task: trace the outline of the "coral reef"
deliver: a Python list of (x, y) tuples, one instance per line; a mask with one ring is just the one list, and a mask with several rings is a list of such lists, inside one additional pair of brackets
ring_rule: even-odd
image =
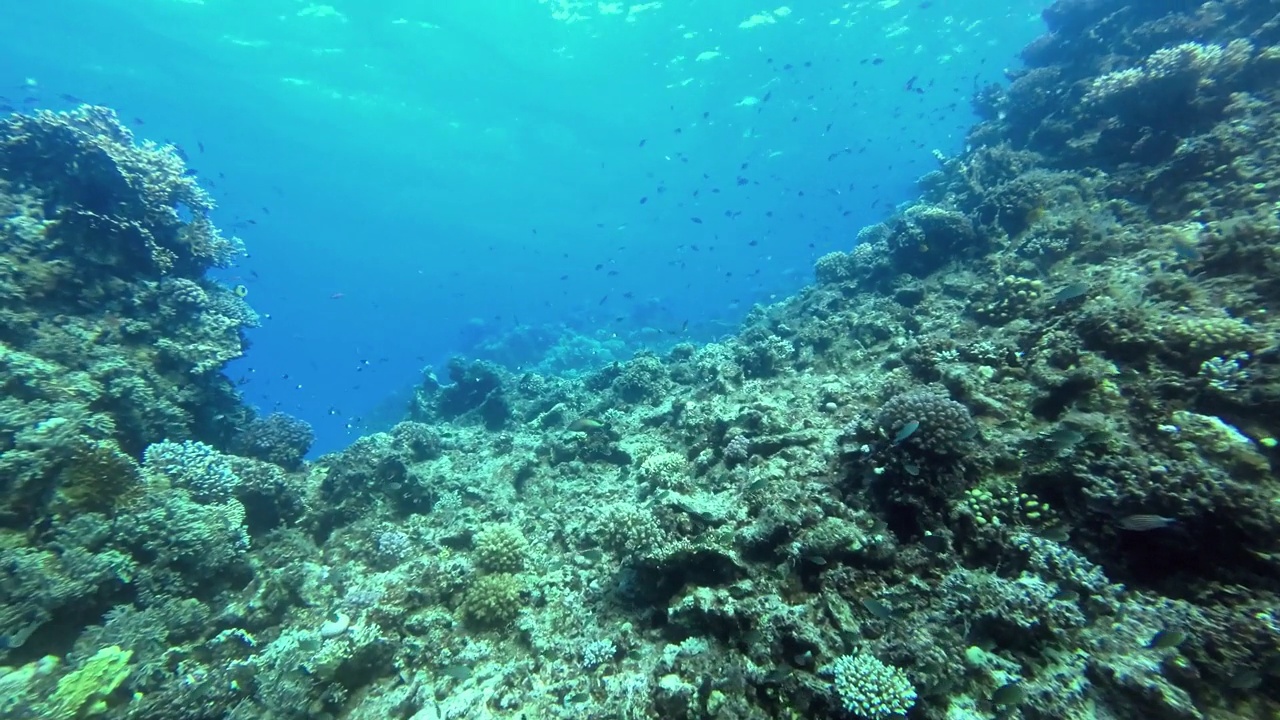
[[(120, 129), (90, 144), (76, 128), (110, 118), (98, 109), (8, 121), (6, 162), (37, 162), (34, 148), (50, 142), (106, 174), (105, 190), (129, 196), (110, 224), (49, 166), (4, 178), (7, 256), (0, 355), (4, 534), (0, 534), (0, 705), (6, 717), (209, 718), (890, 718), (1266, 718), (1280, 713), (1280, 486), (1275, 471), (1280, 433), (1280, 164), (1280, 16), (1274, 2), (1239, 0), (1201, 4), (1058, 0), (1044, 12), (1049, 32), (1024, 50), (1025, 68), (978, 94), (969, 148), (921, 180), (922, 200), (859, 233), (856, 247), (818, 260), (815, 285), (750, 315), (739, 333), (705, 346), (681, 344), (561, 378), (458, 358), (445, 382), (426, 376), (403, 423), (309, 464), (299, 461), (307, 432), (279, 418), (254, 422), (212, 370), (238, 346), (226, 321), (251, 317), (199, 273), (223, 252), (205, 226), (174, 229), (172, 215), (140, 205), (202, 202), (186, 183), (153, 179), (172, 165), (160, 147), (132, 151)], [(70, 277), (87, 284), (93, 302), (58, 307)], [(79, 254), (91, 226), (107, 236), (102, 257)]]
[(307, 482), (286, 479), (280, 467), (219, 452), (252, 415), (220, 368), (244, 351), (244, 330), (256, 324), (256, 315), (233, 290), (205, 277), (209, 269), (229, 264), (241, 250), (238, 239), (223, 237), (208, 217), (213, 204), (172, 146), (136, 141), (110, 110), (85, 105), (71, 112), (11, 116), (0, 122), (0, 381), (0, 562), (0, 648), (5, 666), (1, 704), (7, 717), (74, 718), (107, 715), (129, 706), (137, 667), (158, 667), (169, 640), (201, 636), (227, 590), (241, 590), (253, 574), (247, 529), (265, 531), (299, 519)]
[[(104, 458), (117, 450), (137, 459), (149, 444), (166, 440), (225, 441), (245, 411), (232, 384), (216, 370), (243, 351), (243, 330), (256, 322), (256, 316), (231, 289), (203, 278), (207, 269), (230, 262), (239, 251), (239, 240), (223, 238), (207, 217), (213, 204), (171, 147), (137, 142), (108, 109), (86, 106), (72, 112), (12, 116), (0, 123), (0, 315), (0, 381), (6, 389), (0, 404), (0, 466), (5, 482), (0, 515), (10, 527), (35, 522), (60, 497), (76, 502), (104, 494), (104, 489), (127, 490), (128, 478), (103, 466)], [(86, 462), (105, 472), (87, 472)]]

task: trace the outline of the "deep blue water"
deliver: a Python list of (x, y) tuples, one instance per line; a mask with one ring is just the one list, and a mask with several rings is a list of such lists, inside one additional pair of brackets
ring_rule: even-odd
[(327, 5), (281, 0), (64, 0), (42, 3), (7, 1), (0, 4), (7, 39), (0, 48), (1, 94), (20, 107), (70, 108), (79, 100), (114, 107), (141, 138), (174, 141), (213, 188), (223, 229), (244, 238), (251, 254), (221, 278), (248, 286), (251, 305), (269, 318), (252, 334), (248, 355), (228, 368), (252, 404), (286, 411), (314, 423), (318, 452), (340, 449), (417, 382), (423, 368), (513, 327), (549, 324), (628, 339), (714, 339), (759, 303), (808, 283), (814, 258), (852, 245), (857, 231), (915, 195), (914, 180), (937, 165), (932, 153), (960, 150), (975, 87), (1000, 80), (1021, 47), (1043, 30), (1037, 13), (1046, 0), (814, 3), (750, 10), (735, 2), (618, 4), (504, 0), (348, 1)]

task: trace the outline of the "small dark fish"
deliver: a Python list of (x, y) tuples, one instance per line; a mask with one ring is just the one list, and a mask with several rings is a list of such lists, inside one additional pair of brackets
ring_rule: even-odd
[(861, 605), (870, 613), (875, 617), (881, 620), (889, 620), (893, 618), (893, 611), (891, 607), (885, 603), (871, 598), (866, 598), (861, 600)]
[(1186, 633), (1182, 631), (1174, 629), (1166, 629), (1159, 631), (1151, 638), (1146, 647), (1149, 649), (1171, 649), (1176, 647), (1182, 643), (1187, 637)]
[(648, 196), (642, 196), (639, 201), (639, 204), (646, 204), (648, 200)]
[(568, 697), (567, 702), (576, 704), (581, 703), (585, 703), (591, 699), (590, 693), (580, 692)]
[(598, 562), (603, 559), (604, 555), (603, 551), (597, 548), (592, 548), (582, 552), (581, 555), (590, 562)]
[(638, 144), (638, 147), (643, 147), (647, 144), (647, 139), (641, 139)]
[(1273, 655), (1263, 663), (1263, 670), (1266, 674), (1274, 676), (1280, 676), (1280, 654)]
[(1144, 532), (1168, 527), (1176, 523), (1175, 519), (1153, 514), (1134, 514), (1122, 518), (1117, 522), (1117, 526), (1125, 531)]
[(1007, 684), (996, 690), (992, 695), (991, 699), (994, 704), (1003, 706), (1007, 706), (1020, 704), (1026, 700), (1026, 691), (1022, 689), (1021, 684), (1016, 682)]
[(588, 418), (581, 418), (574, 421), (570, 424), (568, 429), (572, 431), (583, 432), (591, 432), (603, 429), (606, 425), (596, 420)]
[(61, 93), (58, 97), (67, 102), (81, 104), (85, 101), (74, 95), (67, 93)]
[(1059, 525), (1042, 529), (1039, 533), (1040, 536), (1051, 541), (1062, 543), (1067, 542), (1070, 538), (1070, 534), (1069, 529), (1065, 526)]
[(690, 218), (691, 222), (695, 224), (703, 224), (703, 222), (701, 218), (695, 216)]
[(903, 470), (913, 477), (918, 477), (920, 473), (920, 466), (914, 463), (907, 462), (903, 464)]
[(1080, 596), (1077, 591), (1069, 589), (1061, 589), (1052, 596), (1052, 600), (1067, 602), (1074, 602), (1078, 600)]
[(204, 153), (205, 151), (205, 146), (204, 146), (202, 141), (198, 141), (197, 144), (198, 149), (200, 153)]
[(920, 423), (914, 420), (905, 424), (895, 435), (893, 440), (893, 444), (898, 444), (908, 439), (919, 429)]
[(1042, 435), (1046, 441), (1049, 449), (1056, 453), (1070, 448), (1085, 439), (1085, 435), (1069, 427), (1059, 427)]
[(1242, 690), (1250, 690), (1255, 689), (1261, 685), (1263, 679), (1261, 674), (1254, 670), (1244, 670), (1246, 671), (1236, 673), (1232, 676), (1228, 683), (1231, 688)]
[(928, 534), (921, 538), (921, 543), (924, 547), (932, 552), (940, 554), (945, 553), (948, 548), (947, 542), (944, 536), (932, 534)]
[(1080, 282), (1073, 283), (1062, 288), (1054, 295), (1053, 300), (1054, 304), (1058, 304), (1067, 301), (1083, 296), (1088, 292), (1089, 286), (1087, 283)]

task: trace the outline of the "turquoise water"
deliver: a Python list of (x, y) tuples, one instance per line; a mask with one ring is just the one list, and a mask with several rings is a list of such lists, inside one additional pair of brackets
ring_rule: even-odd
[(623, 359), (639, 344), (715, 338), (751, 308), (809, 282), (814, 257), (853, 245), (857, 230), (915, 195), (914, 180), (937, 165), (932, 151), (960, 151), (974, 87), (1000, 80), (1022, 46), (1040, 32), (1039, 2), (857, 2), (751, 8), (738, 3), (348, 2), (330, 5), (256, 0), (101, 2), (68, 0), (52, 5), (4, 3), (6, 97), (13, 106), (66, 108), (82, 101), (114, 107), (141, 138), (177, 142), (219, 199), (218, 223), (244, 238), (251, 254), (224, 279), (247, 286), (251, 304), (267, 317), (246, 357), (229, 368), (251, 403), (296, 414), (316, 425), (318, 451), (336, 450), (369, 426), (429, 366), (517, 328), (551, 327), (500, 359), (531, 366), (563, 327), (593, 338), (559, 366)]

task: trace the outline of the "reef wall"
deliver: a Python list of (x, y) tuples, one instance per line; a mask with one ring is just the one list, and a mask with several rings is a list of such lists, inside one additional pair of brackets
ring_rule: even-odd
[[(1044, 13), (1049, 32), (1025, 50), (1026, 68), (974, 98), (981, 117), (967, 150), (921, 180), (921, 199), (816, 264), (816, 283), (773, 307), (758, 307), (733, 339), (638, 357), (572, 381), (457, 360), (446, 383), (426, 379), (405, 422), (307, 466), (283, 449), (276, 464), (226, 453), (247, 446), (182, 398), (219, 393), (216, 372), (157, 350), (131, 365), (185, 413), (154, 421), (126, 401), (58, 393), (42, 362), (96, 379), (85, 348), (56, 357), (21, 323), (4, 326), (10, 398), (90, 409), (32, 411), (110, 448), (100, 456), (135, 491), (106, 504), (60, 499), (61, 475), (41, 475), (14, 487), (46, 487), (37, 500), (11, 503), (10, 516), (39, 522), (4, 535), (2, 706), (10, 716), (148, 718), (870, 718), (1268, 718), (1280, 711), (1280, 509), (1277, 477), (1279, 276), (1280, 7), (1263, 0), (1196, 3), (1059, 0)], [(119, 212), (102, 276), (46, 253), (24, 221), (4, 232), (52, 277), (40, 285), (76, 327), (99, 329), (109, 311), (134, 324), (203, 316), (160, 292), (174, 271), (213, 298), (197, 272), (219, 255), (184, 241), (164, 212)], [(6, 177), (3, 198), (27, 198), (40, 225), (74, 172)], [(51, 452), (35, 425), (16, 423), (10, 448), (33, 464)], [(11, 119), (15, 127), (103, 122), (97, 109), (83, 117)], [(134, 309), (123, 287), (150, 288), (152, 314)], [(80, 272), (99, 288), (77, 296), (61, 273)], [(216, 334), (214, 359), (240, 346)]]

